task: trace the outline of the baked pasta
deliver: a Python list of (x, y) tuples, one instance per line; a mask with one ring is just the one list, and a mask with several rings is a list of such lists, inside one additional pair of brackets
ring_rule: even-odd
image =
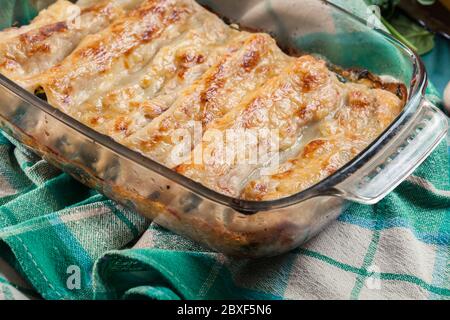
[(341, 70), (312, 55), (291, 56), (283, 52), (268, 34), (244, 31), (225, 23), (218, 17), (192, 0), (127, 0), (79, 1), (75, 4), (65, 0), (60, 0), (41, 13), (27, 26), (5, 30), (0, 33), (0, 72), (58, 109), (97, 131), (203, 185), (222, 194), (247, 200), (264, 201), (279, 199), (298, 193), (325, 179), (347, 163), (379, 136), (399, 114), (405, 103), (407, 93), (404, 85), (393, 81), (383, 81), (367, 72)]

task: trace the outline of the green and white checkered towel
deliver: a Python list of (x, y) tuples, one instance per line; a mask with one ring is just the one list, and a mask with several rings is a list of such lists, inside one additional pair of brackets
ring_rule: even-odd
[(410, 298), (417, 299), (450, 299), (450, 191), (448, 147), (444, 142), (414, 174), (381, 202), (375, 206), (351, 205), (336, 222), (303, 247), (276, 258), (253, 260), (236, 260), (208, 251), (194, 243), (171, 233), (76, 182), (37, 157), (11, 138), (0, 134), (0, 299), (26, 299), (30, 298), (63, 299), (145, 298), (162, 299), (227, 299), (232, 298), (255, 299), (370, 299)]

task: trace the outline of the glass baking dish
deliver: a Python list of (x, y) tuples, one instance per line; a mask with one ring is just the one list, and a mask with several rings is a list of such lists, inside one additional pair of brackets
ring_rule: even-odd
[(377, 203), (406, 178), (433, 150), (447, 133), (447, 118), (424, 97), (427, 79), (423, 64), (415, 53), (384, 32), (373, 28), (371, 24), (326, 1), (316, 0), (291, 1), (281, 0), (244, 0), (213, 1), (199, 1), (229, 21), (254, 30), (263, 30), (273, 35), (282, 47), (293, 52), (310, 52), (325, 57), (331, 63), (346, 68), (355, 67), (367, 69), (376, 74), (391, 76), (407, 84), (409, 96), (405, 108), (388, 129), (364, 151), (339, 171), (311, 188), (289, 197), (274, 201), (254, 202), (224, 196), (196, 183), (92, 130), (34, 96), (0, 74), (0, 128), (32, 149), (48, 161), (87, 185), (169, 229), (197, 241), (210, 248), (233, 256), (252, 257), (273, 256), (295, 248), (314, 236), (341, 213), (345, 205), (351, 201), (367, 204)]

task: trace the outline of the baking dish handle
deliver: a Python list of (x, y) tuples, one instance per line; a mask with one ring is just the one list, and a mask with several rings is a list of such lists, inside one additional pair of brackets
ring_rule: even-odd
[(334, 187), (334, 194), (355, 202), (366, 204), (374, 204), (378, 202), (408, 177), (427, 157), (437, 146), (446, 135), (448, 128), (448, 122), (447, 118), (440, 110), (427, 100), (423, 99), (418, 111), (404, 128), (387, 144), (366, 164), (339, 184)]

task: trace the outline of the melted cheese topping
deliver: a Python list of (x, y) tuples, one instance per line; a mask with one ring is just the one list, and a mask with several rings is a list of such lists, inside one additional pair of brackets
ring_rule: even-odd
[[(192, 0), (115, 0), (105, 1), (81, 0), (74, 4), (61, 0), (39, 15), (29, 26), (0, 32), (0, 72), (13, 79), (32, 92), (44, 93), (50, 104), (96, 130), (137, 151), (216, 191), (230, 196), (253, 200), (273, 200), (297, 193), (317, 183), (343, 166), (376, 139), (401, 111), (405, 97), (404, 86), (393, 83), (383, 84), (379, 79), (354, 77), (351, 73), (335, 74), (323, 60), (307, 55), (295, 59), (283, 53), (269, 35), (235, 30)], [(78, 9), (76, 17), (67, 14)]]
[(214, 65), (227, 50), (227, 44), (240, 33), (231, 30), (220, 20), (210, 13), (205, 15), (194, 15), (189, 22), (190, 28), (182, 33), (168, 45), (161, 48), (147, 66), (118, 85), (112, 90), (100, 95), (95, 95), (74, 110), (74, 115), (97, 130), (121, 141), (149, 123), (169, 109), (185, 88), (189, 87)]
[[(193, 164), (181, 165), (175, 170), (219, 192), (233, 196), (237, 196), (243, 184), (254, 171), (263, 166), (266, 161), (270, 160), (272, 152), (276, 154), (294, 146), (305, 127), (313, 122), (318, 121), (337, 108), (342, 98), (336, 77), (328, 71), (324, 62), (316, 59), (311, 56), (304, 56), (295, 60), (290, 64), (277, 76), (270, 79), (256, 92), (223, 117), (214, 122), (211, 127), (220, 131), (231, 130), (236, 133), (240, 130), (270, 129), (275, 133), (278, 146), (276, 150), (263, 145), (269, 141), (265, 138), (259, 139), (254, 146), (249, 145), (243, 159), (234, 158), (226, 162), (223, 145), (214, 140), (204, 142), (200, 147), (203, 150), (193, 151), (203, 155), (203, 160), (201, 164)], [(264, 150), (258, 154), (260, 160), (253, 164), (250, 157), (258, 150)]]
[[(235, 108), (246, 95), (256, 89), (273, 76), (279, 72), (284, 64), (282, 59), (282, 53), (275, 45), (272, 39), (266, 35), (241, 33), (238, 40), (231, 44), (224, 56), (212, 67), (192, 86), (183, 91), (170, 109), (141, 130), (127, 139), (125, 143), (133, 148), (138, 149), (146, 155), (170, 167), (180, 164), (171, 156), (175, 147), (179, 146), (178, 141), (173, 138), (179, 130), (185, 130), (188, 136), (194, 137), (193, 121), (202, 124), (203, 129), (207, 129), (214, 120), (220, 118)], [(199, 136), (189, 143), (188, 150), (199, 142)]]

